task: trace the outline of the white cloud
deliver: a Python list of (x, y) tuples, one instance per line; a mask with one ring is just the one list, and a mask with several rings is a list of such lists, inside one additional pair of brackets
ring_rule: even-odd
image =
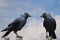
[(60, 15), (59, 15), (54, 18), (56, 18), (57, 26), (56, 30), (57, 38), (59, 38), (60, 40), (60, 30), (59, 32), (60, 28)]

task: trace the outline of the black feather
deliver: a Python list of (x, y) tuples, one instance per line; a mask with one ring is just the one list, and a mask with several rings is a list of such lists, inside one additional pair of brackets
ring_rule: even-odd
[(12, 30), (8, 30), (2, 37), (3, 38), (9, 34)]

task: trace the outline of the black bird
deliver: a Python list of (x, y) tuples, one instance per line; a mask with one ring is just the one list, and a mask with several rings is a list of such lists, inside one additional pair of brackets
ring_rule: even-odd
[(2, 38), (6, 36), (12, 31), (14, 31), (14, 32), (19, 38), (19, 34), (18, 36), (17, 31), (21, 30), (24, 26), (26, 24), (28, 16), (29, 17), (30, 17), (32, 16), (27, 13), (23, 13), (25, 14), (21, 16), (21, 19), (20, 17), (16, 19), (11, 23), (9, 24), (7, 28), (4, 29), (0, 32), (7, 31), (2, 37)]
[(54, 18), (49, 14), (45, 12), (46, 13), (43, 13), (41, 17), (43, 17), (44, 18), (43, 25), (46, 30), (46, 37), (48, 37), (47, 32), (49, 33), (49, 37), (53, 38), (51, 39), (56, 39), (56, 33), (55, 35), (56, 26), (56, 22)]

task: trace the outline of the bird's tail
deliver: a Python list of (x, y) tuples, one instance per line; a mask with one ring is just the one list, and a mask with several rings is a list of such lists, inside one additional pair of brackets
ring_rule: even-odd
[(55, 39), (57, 38), (55, 32), (52, 32), (52, 38)]
[(3, 38), (8, 35), (11, 31), (12, 30), (8, 30), (2, 37)]
[(57, 38), (55, 32), (51, 32), (53, 33), (49, 32), (49, 36), (53, 38), (54, 39), (56, 39)]
[(8, 27), (2, 30), (1, 31), (1, 32), (9, 30), (11, 27)]
[(2, 30), (0, 31), (2, 32), (8, 30), (7, 28)]

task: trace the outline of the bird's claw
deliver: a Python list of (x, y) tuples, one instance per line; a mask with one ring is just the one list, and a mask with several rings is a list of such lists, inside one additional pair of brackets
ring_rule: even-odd
[(48, 38), (48, 36), (45, 37)]
[(22, 36), (18, 36), (16, 37), (22, 38)]

